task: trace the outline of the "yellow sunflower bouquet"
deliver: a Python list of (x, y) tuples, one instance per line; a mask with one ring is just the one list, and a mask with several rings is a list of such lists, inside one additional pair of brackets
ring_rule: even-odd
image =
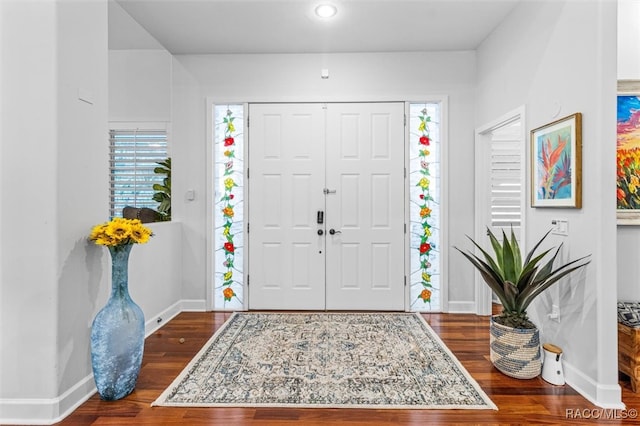
[(90, 234), (89, 239), (99, 245), (110, 247), (116, 247), (131, 244), (142, 244), (147, 243), (153, 234), (151, 230), (142, 224), (141, 220), (135, 219), (126, 219), (117, 217), (108, 222), (94, 226)]

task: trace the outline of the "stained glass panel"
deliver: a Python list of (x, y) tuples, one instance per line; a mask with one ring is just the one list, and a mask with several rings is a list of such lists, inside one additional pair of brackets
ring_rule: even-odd
[(441, 184), (440, 135), (440, 103), (413, 103), (409, 105), (410, 147), (410, 256), (411, 311), (441, 311), (441, 230), (440, 226)]
[(244, 110), (242, 105), (216, 105), (214, 111), (214, 232), (214, 308), (228, 310), (243, 309), (244, 285), (243, 272), (244, 250), (244, 219), (243, 215), (244, 195)]

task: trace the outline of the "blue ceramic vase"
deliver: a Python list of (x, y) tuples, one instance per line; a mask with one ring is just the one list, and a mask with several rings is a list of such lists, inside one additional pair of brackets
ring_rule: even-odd
[(135, 387), (141, 366), (144, 344), (144, 315), (139, 306), (132, 301), (128, 289), (128, 259), (133, 244), (124, 244), (118, 246), (108, 247), (112, 261), (112, 290), (106, 306), (98, 312), (93, 322), (91, 330), (91, 355), (94, 378), (99, 395), (103, 400), (118, 400), (130, 394)]

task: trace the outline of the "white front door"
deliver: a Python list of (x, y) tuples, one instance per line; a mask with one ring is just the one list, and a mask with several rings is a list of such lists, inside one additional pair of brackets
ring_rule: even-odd
[(327, 170), (326, 179), (328, 191), (326, 202), (327, 208), (326, 286), (327, 290), (327, 309), (398, 310), (404, 309), (404, 105), (398, 103), (330, 104), (327, 109)]
[[(249, 290), (249, 309), (315, 310), (320, 309), (387, 310), (404, 310), (404, 106), (400, 103), (352, 104), (251, 104), (249, 110)], [(319, 211), (323, 216), (320, 224)]]
[(318, 230), (324, 230), (323, 226), (317, 224), (317, 212), (324, 212), (325, 113), (320, 104), (289, 105), (285, 104), (251, 104), (249, 108), (249, 137), (248, 141), (249, 161), (249, 309), (289, 309), (312, 310), (325, 308), (325, 280), (324, 235), (318, 235)]

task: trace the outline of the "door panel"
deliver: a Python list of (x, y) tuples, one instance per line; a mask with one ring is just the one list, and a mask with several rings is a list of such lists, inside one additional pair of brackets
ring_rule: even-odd
[(404, 104), (373, 103), (369, 104), (329, 104), (327, 110), (327, 189), (327, 229), (334, 229), (337, 233), (327, 235), (327, 309), (390, 310), (404, 310)]
[(324, 113), (320, 105), (307, 104), (303, 105), (250, 105), (249, 152), (249, 225), (249, 308), (254, 309), (325, 309), (324, 238), (317, 234), (316, 213), (324, 209)]

